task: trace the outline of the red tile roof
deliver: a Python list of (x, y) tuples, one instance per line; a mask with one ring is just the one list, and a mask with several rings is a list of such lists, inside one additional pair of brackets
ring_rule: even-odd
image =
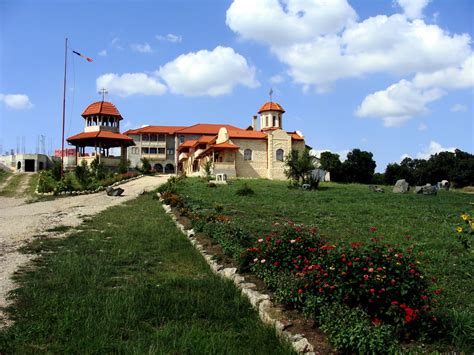
[(267, 138), (267, 134), (263, 132), (259, 131), (252, 131), (240, 129), (234, 129), (236, 130), (232, 130), (228, 131), (228, 133), (230, 138), (239, 138), (246, 139), (244, 138), (251, 139), (265, 139)]
[(122, 134), (108, 131), (102, 131), (91, 132), (83, 132), (67, 138), (68, 143), (80, 143), (82, 140), (85, 144), (86, 141), (106, 141), (104, 142), (111, 141), (116, 141), (124, 143), (127, 145), (134, 145), (134, 142), (132, 138)]
[(219, 131), (222, 127), (226, 128), (228, 131), (233, 130), (238, 130), (240, 129), (236, 127), (231, 125), (221, 124), (196, 124), (176, 131), (176, 134), (189, 134), (212, 135), (217, 135)]
[(124, 134), (174, 134), (175, 132), (184, 128), (187, 128), (184, 126), (145, 126), (147, 127), (143, 127), (136, 129), (127, 130)]
[(287, 132), (292, 138), (292, 140), (303, 141), (304, 141), (304, 138), (295, 132)]
[(215, 144), (211, 145), (211, 148), (215, 150), (222, 150), (229, 149), (236, 150), (240, 148), (239, 146), (228, 142), (222, 142), (224, 143)]
[(180, 151), (185, 148), (190, 148), (192, 147), (198, 143), (198, 140), (189, 140), (184, 142), (178, 147), (178, 151)]
[(282, 106), (275, 102), (267, 102), (263, 105), (262, 105), (258, 112), (259, 113), (261, 113), (267, 111), (278, 111), (284, 113), (285, 111)]
[(100, 102), (95, 102), (91, 104), (86, 108), (82, 114), (83, 118), (84, 117), (91, 115), (103, 114), (105, 115), (121, 117), (119, 118), (122, 119), (121, 115), (117, 109), (113, 104), (109, 102), (102, 101)]

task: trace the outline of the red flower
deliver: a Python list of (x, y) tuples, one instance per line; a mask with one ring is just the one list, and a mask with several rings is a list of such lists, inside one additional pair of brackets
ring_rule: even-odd
[(371, 319), (372, 324), (376, 325), (376, 326), (381, 324), (381, 320), (376, 317), (375, 317)]
[(405, 309), (405, 313), (408, 315), (412, 316), (414, 312), (413, 309), (409, 308), (411, 307), (406, 307)]
[(428, 296), (424, 295), (422, 295), (421, 298), (424, 302), (425, 301), (428, 299)]
[(368, 275), (364, 275), (363, 277), (366, 282), (369, 278), (369, 276)]
[(271, 236), (267, 236), (266, 239), (268, 241), (270, 241), (272, 239)]
[(349, 267), (351, 267), (353, 265), (352, 262), (348, 262), (347, 265)]
[(303, 292), (303, 290), (302, 289), (298, 289), (298, 294), (302, 294)]
[(397, 305), (398, 303), (398, 301), (393, 301), (392, 300), (391, 305)]
[(341, 272), (341, 276), (345, 277), (347, 274), (346, 272)]
[(371, 226), (370, 231), (374, 233), (375, 232), (377, 231), (377, 228), (373, 227), (372, 228)]
[(322, 250), (332, 249), (336, 247), (335, 245), (325, 245), (319, 248)]
[(361, 246), (362, 243), (360, 242), (352, 242), (351, 245), (352, 249), (355, 249)]
[(407, 306), (404, 304), (400, 304), (400, 306), (399, 307), (403, 309), (405, 309)]
[(274, 261), (274, 266), (277, 267), (279, 266), (279, 262), (277, 260), (275, 263)]
[(370, 291), (370, 293), (373, 293), (371, 294), (375, 293), (375, 289), (371, 288)]
[(412, 321), (413, 320), (411, 316), (409, 315), (405, 315), (405, 322), (408, 323)]
[(409, 273), (410, 272), (412, 274), (416, 273), (416, 270), (414, 269), (410, 269)]
[(396, 281), (393, 279), (390, 281), (391, 285), (395, 285)]
[(441, 289), (437, 289), (433, 292), (437, 295), (440, 295), (442, 291)]

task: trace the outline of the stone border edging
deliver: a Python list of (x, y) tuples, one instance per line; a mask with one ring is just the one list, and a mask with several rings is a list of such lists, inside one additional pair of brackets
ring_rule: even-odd
[(213, 258), (213, 255), (209, 254), (194, 236), (196, 234), (192, 228), (188, 230), (180, 223), (169, 205), (164, 204), (161, 196), (157, 193), (159, 199), (165, 212), (169, 215), (179, 230), (187, 237), (190, 242), (200, 253), (215, 274), (223, 278), (231, 280), (249, 300), (252, 306), (258, 313), (261, 320), (266, 324), (275, 328), (277, 335), (285, 340), (290, 342), (294, 350), (299, 354), (314, 355), (314, 348), (302, 334), (294, 334), (287, 330), (288, 325), (280, 319), (281, 310), (272, 303), (269, 295), (255, 290), (256, 286), (254, 283), (246, 283), (244, 277), (237, 273), (237, 267), (227, 268), (217, 263)]
[(54, 195), (58, 196), (65, 195), (81, 195), (99, 193), (97, 192), (105, 191), (106, 187), (110, 186), (113, 187), (123, 184), (127, 182), (135, 180), (143, 177), (145, 175), (141, 174), (130, 178), (118, 181), (111, 185), (106, 186), (102, 186), (94, 190), (72, 191), (66, 191), (60, 192), (56, 194), (53, 192), (40, 193), (38, 191), (39, 179), (35, 190), (35, 194), (39, 196), (52, 196)]

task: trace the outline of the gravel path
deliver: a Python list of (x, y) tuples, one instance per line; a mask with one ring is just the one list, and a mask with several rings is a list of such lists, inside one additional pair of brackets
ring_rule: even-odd
[(142, 178), (128, 182), (120, 186), (125, 190), (121, 197), (110, 197), (104, 192), (88, 195), (72, 196), (53, 200), (27, 204), (24, 199), (0, 197), (0, 323), (0, 327), (7, 324), (7, 320), (1, 309), (7, 305), (6, 294), (16, 286), (11, 279), (12, 274), (17, 270), (19, 266), (27, 262), (32, 256), (19, 253), (16, 249), (37, 235), (43, 233), (48, 229), (60, 226), (68, 226), (75, 227), (81, 224), (83, 219), (98, 213), (109, 207), (114, 206), (135, 198), (145, 191), (151, 191), (167, 180), (168, 176), (147, 176)]

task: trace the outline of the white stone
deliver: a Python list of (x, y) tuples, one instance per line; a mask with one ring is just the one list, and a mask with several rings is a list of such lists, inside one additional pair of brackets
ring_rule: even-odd
[(242, 288), (242, 293), (247, 296), (249, 300), (253, 307), (257, 309), (260, 302), (264, 300), (269, 300), (270, 296), (261, 293), (252, 289), (246, 288)]
[(314, 351), (314, 347), (310, 344), (306, 338), (302, 337), (301, 339), (297, 341), (292, 343), (293, 348), (299, 353), (305, 353), (312, 352)]

